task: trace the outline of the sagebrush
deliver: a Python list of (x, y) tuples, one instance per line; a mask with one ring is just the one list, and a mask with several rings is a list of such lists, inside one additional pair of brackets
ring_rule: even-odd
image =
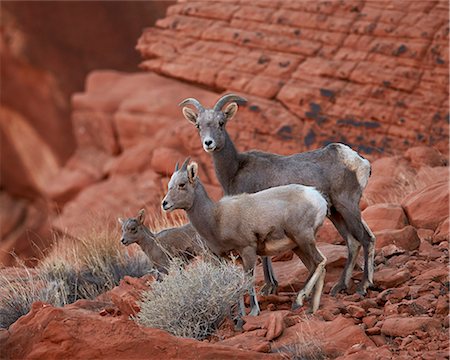
[(251, 287), (251, 278), (243, 271), (242, 267), (227, 261), (210, 256), (206, 256), (187, 266), (178, 259), (171, 260), (169, 267), (169, 274), (165, 276), (162, 282), (154, 283), (151, 290), (143, 293), (140, 305), (141, 310), (136, 317), (137, 322), (147, 327), (163, 329), (176, 336), (181, 337), (193, 338), (201, 340), (211, 335), (230, 312), (231, 308), (238, 303), (239, 299)]

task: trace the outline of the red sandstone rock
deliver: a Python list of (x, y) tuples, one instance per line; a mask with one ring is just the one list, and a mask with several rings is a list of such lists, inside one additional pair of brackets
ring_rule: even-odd
[(316, 320), (303, 321), (293, 326), (286, 329), (281, 337), (276, 340), (272, 346), (273, 349), (279, 349), (290, 344), (300, 343), (304, 342), (306, 346), (310, 346), (317, 352), (322, 351), (326, 356), (335, 357), (344, 354), (347, 349), (356, 344), (363, 344), (366, 346), (373, 346), (373, 342), (368, 338), (360, 327), (354, 324), (352, 320), (339, 316), (334, 321), (324, 322)]
[(425, 146), (419, 146), (417, 147), (413, 147), (409, 149), (405, 152), (404, 157), (410, 162), (413, 167), (418, 168), (425, 166), (433, 167), (445, 165), (445, 161), (444, 157), (440, 153), (440, 152), (433, 148)]
[(432, 242), (435, 244), (435, 243), (439, 243), (443, 241), (448, 241), (450, 240), (449, 235), (450, 237), (450, 223), (449, 218), (447, 218), (438, 226), (433, 236)]
[(169, 176), (173, 173), (176, 163), (182, 164), (186, 157), (187, 157), (176, 150), (171, 148), (160, 147), (155, 149), (152, 156), (151, 162), (151, 166), (154, 171), (163, 175)]
[(395, 287), (409, 280), (411, 276), (410, 272), (406, 269), (398, 269), (386, 268), (384, 269), (375, 271), (374, 278), (374, 282), (379, 286), (383, 288), (388, 288)]
[(267, 330), (263, 329), (253, 331), (244, 333), (219, 342), (219, 344), (231, 347), (235, 349), (244, 350), (248, 350), (254, 352), (262, 353), (266, 353), (270, 352), (271, 346), (269, 340), (265, 338), (266, 331)]
[(141, 300), (140, 295), (142, 291), (146, 291), (150, 289), (151, 283), (156, 279), (151, 275), (147, 275), (139, 279), (137, 279), (127, 276), (125, 276), (116, 287), (106, 293), (101, 295), (100, 299), (110, 298), (111, 300), (125, 318), (136, 315), (141, 310), (137, 304), (137, 301)]
[(266, 332), (265, 338), (270, 341), (275, 339), (281, 335), (285, 327), (285, 318), (289, 312), (287, 311), (278, 311), (272, 312), (264, 313), (257, 317), (247, 316), (244, 319), (245, 323), (243, 327), (244, 331), (249, 331), (261, 328), (262, 329), (267, 329), (267, 334)]
[(419, 317), (392, 317), (384, 320), (383, 325), (381, 329), (382, 334), (390, 336), (399, 336), (404, 337), (411, 334), (418, 330), (423, 330), (427, 331), (438, 330), (440, 327), (440, 322), (434, 318), (426, 317)]
[(53, 226), (62, 231), (66, 231), (73, 236), (78, 236), (90, 229), (100, 229), (111, 224), (116, 227), (117, 217), (121, 216), (125, 214), (135, 213), (137, 209), (144, 208), (148, 204), (160, 204), (161, 190), (158, 176), (153, 171), (149, 170), (135, 177), (121, 176), (113, 177), (107, 180), (89, 187), (83, 191), (72, 201), (65, 206), (61, 215), (53, 221)]
[(410, 224), (417, 228), (425, 228), (434, 230), (448, 217), (449, 209), (449, 189), (448, 182), (441, 182), (429, 186), (421, 190), (416, 191), (407, 196), (402, 203), (402, 207), (404, 208), (409, 220)]
[(25, 215), (26, 207), (26, 202), (23, 200), (15, 199), (6, 192), (2, 191), (0, 193), (0, 238), (6, 239), (9, 234), (19, 225)]
[(380, 249), (388, 245), (392, 244), (403, 249), (412, 251), (418, 249), (420, 245), (420, 240), (414, 227), (408, 225), (403, 228), (396, 230), (384, 230), (375, 232), (376, 240), (376, 248)]
[(367, 223), (372, 231), (375, 232), (384, 230), (389, 229), (401, 229), (408, 224), (407, 219), (403, 210), (400, 205), (394, 204), (384, 203), (386, 204), (378, 204), (370, 206), (363, 211), (362, 215), (364, 219)]
[(407, 286), (403, 286), (405, 287), (397, 288), (390, 288), (383, 291), (377, 296), (377, 302), (382, 303), (387, 302), (385, 301), (390, 301), (392, 302), (401, 300), (406, 297), (409, 293), (411, 289)]
[[(113, 317), (101, 316), (91, 311), (72, 306), (67, 308), (55, 308), (49, 305), (41, 303), (35, 303), (30, 313), (20, 319), (10, 327), (8, 336), (1, 338), (1, 347), (3, 351), (3, 355), (10, 359), (43, 359), (66, 358), (80, 359), (104, 357), (111, 359), (139, 359), (143, 358), (154, 359), (170, 358), (175, 359), (227, 359), (231, 357), (237, 359), (262, 359), (266, 355), (248, 351), (239, 350), (215, 344), (210, 344), (189, 339), (176, 338), (161, 330), (140, 327), (134, 321)], [(282, 358), (273, 355), (269, 358)]]
[(348, 313), (353, 317), (356, 318), (360, 319), (366, 315), (366, 311), (362, 308), (358, 306), (350, 304), (347, 308)]
[[(294, 289), (299, 290), (307, 278), (308, 276), (308, 271), (297, 256), (293, 256), (292, 260), (288, 261), (278, 262), (273, 263), (273, 267), (279, 284), (279, 291), (291, 291)], [(327, 271), (326, 282), (329, 281), (330, 269), (337, 267), (339, 268), (339, 276), (341, 268), (345, 264), (345, 260), (347, 256), (347, 251), (346, 246), (338, 245), (334, 245), (323, 243), (319, 243), (318, 246), (321, 251), (327, 259)], [(263, 274), (261, 265), (258, 265), (255, 272), (256, 276), (256, 283), (259, 284), (263, 282)]]
[(141, 173), (152, 168), (151, 163), (152, 154), (155, 147), (153, 143), (143, 142), (124, 151), (118, 156), (110, 159), (110, 161), (106, 163), (105, 168), (105, 172), (111, 174), (115, 175), (120, 174), (125, 175), (129, 175)]

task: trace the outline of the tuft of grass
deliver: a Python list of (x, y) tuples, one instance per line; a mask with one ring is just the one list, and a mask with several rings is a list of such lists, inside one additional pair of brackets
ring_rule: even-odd
[(48, 256), (44, 259), (33, 269), (28, 268), (21, 262), (18, 267), (0, 272), (0, 327), (7, 328), (20, 317), (28, 313), (33, 302), (40, 301), (46, 302), (56, 306), (63, 306), (81, 299), (92, 299), (118, 285), (121, 279), (125, 276), (140, 277), (153, 271), (152, 270), (150, 261), (143, 252), (130, 250), (120, 245), (118, 233), (106, 227), (104, 231), (92, 230), (76, 241), (66, 238), (55, 244)]
[(313, 318), (305, 314), (302, 319), (299, 331), (296, 334), (296, 340), (294, 343), (288, 344), (277, 349), (274, 351), (281, 354), (283, 358), (291, 360), (324, 360), (328, 358), (320, 340), (324, 339), (325, 335), (320, 329), (312, 330), (310, 322)]
[(140, 304), (141, 311), (137, 314), (135, 320), (144, 326), (162, 329), (178, 337), (194, 338), (200, 340), (204, 339), (213, 333), (227, 315), (231, 313), (231, 308), (238, 302), (240, 298), (249, 288), (251, 284), (251, 279), (240, 266), (212, 256), (206, 256), (187, 266), (178, 259), (174, 259), (170, 262), (168, 275), (164, 276), (163, 281), (152, 285), (152, 289), (142, 294), (142, 300)]

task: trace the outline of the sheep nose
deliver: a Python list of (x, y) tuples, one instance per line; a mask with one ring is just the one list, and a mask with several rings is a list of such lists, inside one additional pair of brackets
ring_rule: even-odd
[(210, 146), (213, 142), (212, 140), (205, 140), (204, 143), (206, 146)]
[(164, 200), (162, 203), (163, 210), (164, 208), (165, 210), (165, 208), (167, 205), (167, 201)]
[(124, 238), (120, 238), (122, 239), (120, 240), (122, 244), (125, 244), (125, 239)]

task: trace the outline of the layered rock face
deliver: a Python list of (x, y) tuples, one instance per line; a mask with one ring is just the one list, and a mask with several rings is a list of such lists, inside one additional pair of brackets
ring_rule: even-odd
[[(260, 1), (250, 4), (246, 1), (208, 2), (183, 2), (170, 7), (165, 18), (158, 21), (156, 27), (147, 29), (139, 40), (137, 47), (144, 59), (142, 68), (220, 91), (232, 91), (268, 100), (268, 109), (282, 106), (291, 116), (278, 131), (278, 136), (296, 139), (298, 151), (312, 149), (333, 141), (343, 141), (366, 154), (389, 153), (419, 144), (434, 145), (444, 153), (448, 153), (448, 3), (444, 1), (410, 2), (386, 2), (348, 1), (314, 2), (313, 1)], [(267, 114), (272, 121), (275, 114)]]
[[(0, 222), (1, 226), (0, 263), (9, 263), (11, 259), (7, 252), (14, 251), (22, 258), (31, 258), (39, 254), (52, 238), (49, 221), (55, 212), (44, 193), (48, 184), (57, 174), (75, 150), (76, 144), (72, 128), (70, 98), (71, 94), (82, 89), (87, 72), (100, 67), (111, 67), (123, 70), (135, 70), (139, 61), (139, 55), (134, 49), (134, 43), (143, 26), (151, 25), (157, 18), (162, 16), (171, 2), (110, 3), (80, 2), (53, 3), (13, 2), (1, 3), (2, 26), (0, 30), (1, 89), (0, 110), (0, 172)], [(121, 28), (119, 35), (103, 40), (104, 34), (112, 33), (115, 28)]]

